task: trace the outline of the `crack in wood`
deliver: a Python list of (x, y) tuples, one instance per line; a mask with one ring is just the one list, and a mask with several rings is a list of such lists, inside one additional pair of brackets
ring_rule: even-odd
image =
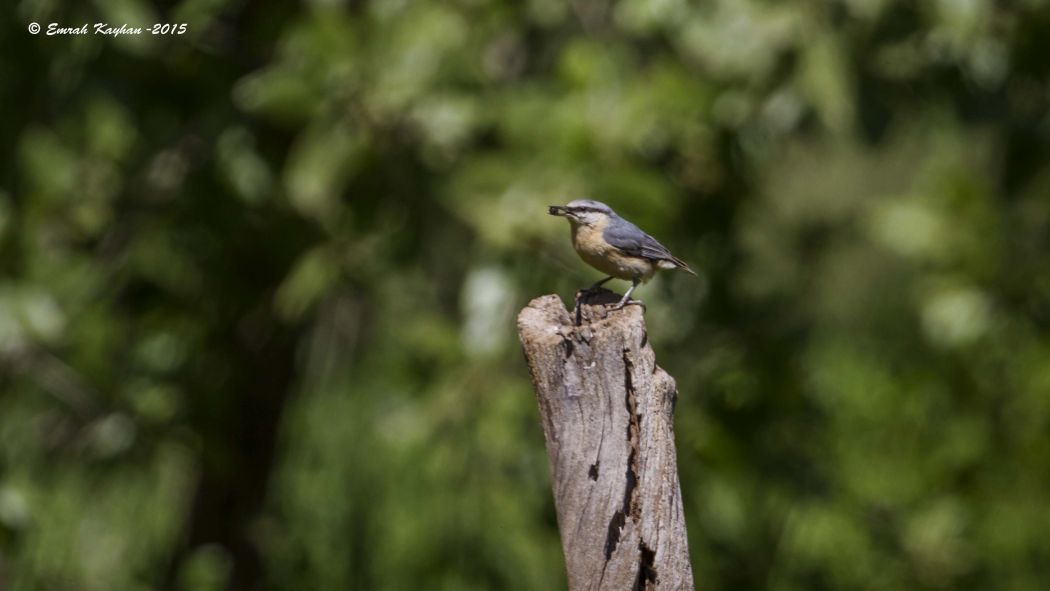
[(638, 464), (640, 431), (642, 416), (638, 412), (636, 394), (632, 378), (633, 364), (630, 359), (628, 349), (623, 349), (625, 399), (629, 420), (627, 438), (630, 447), (627, 470), (624, 506), (624, 511), (637, 521), (640, 512), (635, 493), (639, 475), (639, 468)]
[(646, 591), (655, 588), (657, 580), (657, 572), (655, 568), (655, 552), (647, 546), (644, 542), (639, 542), (639, 564), (637, 578), (633, 590), (636, 591)]
[(609, 523), (607, 536), (604, 550), (606, 563), (608, 563), (619, 542), (621, 530), (626, 521), (625, 513), (617, 509)]
[(616, 511), (610, 519), (605, 547), (605, 557), (608, 562), (618, 545), (623, 527), (626, 523), (627, 515), (637, 522), (640, 514), (640, 508), (635, 495), (638, 482), (638, 460), (640, 427), (641, 415), (637, 413), (637, 404), (632, 378), (633, 365), (629, 356), (629, 349), (623, 349), (625, 405), (629, 418), (626, 435), (629, 446), (627, 466), (625, 473), (625, 484), (622, 508)]

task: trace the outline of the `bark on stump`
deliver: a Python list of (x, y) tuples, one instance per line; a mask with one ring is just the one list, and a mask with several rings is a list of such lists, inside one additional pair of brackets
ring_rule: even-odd
[(641, 307), (631, 305), (617, 312), (602, 304), (615, 303), (620, 297), (604, 289), (580, 301), (571, 317), (557, 296), (547, 295), (532, 300), (518, 315), (518, 331), (530, 370), (543, 424), (552, 477), (555, 501), (570, 590), (667, 590), (694, 589), (677, 471), (672, 414), (677, 396), (675, 380), (658, 366), (648, 340)]

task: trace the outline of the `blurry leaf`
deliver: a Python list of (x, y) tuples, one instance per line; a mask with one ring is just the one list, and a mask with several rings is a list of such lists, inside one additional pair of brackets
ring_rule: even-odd
[(760, 79), (766, 76), (773, 67), (779, 52), (787, 48), (795, 38), (801, 34), (802, 13), (785, 5), (746, 1), (719, 1), (693, 18), (684, 20), (677, 41), (684, 55), (697, 61), (715, 76), (730, 78), (736, 77)]
[(148, 382), (133, 382), (130, 386), (128, 396), (137, 416), (150, 423), (164, 423), (174, 418), (180, 407), (180, 399), (179, 392), (174, 388), (163, 384)]
[(328, 225), (340, 213), (342, 192), (359, 167), (367, 149), (366, 138), (361, 130), (345, 125), (338, 124), (312, 127), (304, 132), (297, 140), (288, 158), (284, 175), (284, 182), (291, 203), (302, 214)]
[(132, 28), (143, 28), (142, 34), (123, 34), (110, 37), (115, 46), (134, 55), (143, 56), (153, 53), (159, 45), (158, 38), (149, 33), (147, 29), (155, 23), (159, 22), (156, 13), (149, 4), (140, 0), (98, 0), (94, 3), (103, 17), (99, 22), (105, 23), (106, 28), (118, 29), (123, 25)]
[(173, 22), (180, 22), (193, 23), (195, 28), (202, 28), (208, 25), (209, 21), (217, 16), (225, 5), (224, 0), (184, 0), (177, 5), (171, 16)]
[(47, 291), (28, 285), (15, 286), (0, 284), (0, 351), (20, 349), (30, 342), (57, 344), (64, 335), (67, 323), (67, 318), (54, 298)]
[(275, 296), (275, 305), (280, 316), (289, 321), (295, 321), (327, 295), (329, 290), (341, 274), (339, 258), (330, 247), (322, 246), (307, 252), (301, 257), (279, 287)]
[(676, 27), (689, 13), (686, 2), (679, 0), (639, 0), (630, 2), (623, 2), (616, 4), (614, 11), (616, 21), (623, 29), (635, 33), (649, 33), (662, 26)]
[(272, 188), (273, 176), (266, 162), (255, 150), (254, 140), (249, 131), (243, 128), (233, 128), (226, 131), (219, 137), (217, 149), (218, 162), (226, 178), (240, 197), (249, 203), (258, 203), (268, 196)]
[(710, 480), (704, 488), (705, 493), (702, 498), (703, 504), (704, 524), (711, 535), (718, 539), (734, 542), (738, 542), (744, 536), (747, 525), (747, 517), (739, 484), (723, 480)]
[(478, 118), (474, 103), (465, 97), (443, 96), (438, 95), (421, 101), (412, 112), (413, 121), (421, 128), (425, 146), (429, 149), (426, 156), (441, 169), (455, 159), (464, 143), (470, 139)]
[(114, 99), (106, 95), (98, 94), (88, 103), (85, 116), (85, 127), (87, 131), (88, 149), (90, 153), (115, 161), (123, 160), (138, 141), (136, 125), (129, 113)]
[(949, 287), (935, 290), (926, 297), (921, 311), (923, 326), (929, 338), (936, 344), (947, 347), (969, 344), (979, 338), (988, 330), (991, 319), (992, 307), (986, 296), (977, 289), (963, 287), (955, 288)]
[(852, 72), (843, 59), (845, 52), (838, 37), (827, 34), (809, 42), (804, 51), (800, 74), (800, 86), (816, 109), (823, 123), (831, 130), (839, 134), (849, 133), (854, 123), (854, 105)]
[(0, 485), (0, 524), (7, 528), (18, 530), (31, 524), (32, 512), (27, 499), (23, 492), (17, 487), (9, 485)]
[(130, 417), (119, 413), (114, 413), (98, 420), (88, 427), (85, 435), (87, 444), (94, 455), (101, 458), (109, 458), (125, 451), (133, 445), (136, 437), (136, 425)]
[(507, 275), (498, 268), (489, 267), (472, 271), (466, 278), (462, 294), (462, 308), (465, 321), (462, 333), (463, 348), (470, 354), (478, 356), (488, 355), (500, 350), (511, 340), (510, 327), (512, 326), (514, 291)]
[(375, 45), (376, 52), (372, 65), (372, 80), (366, 96), (366, 104), (370, 110), (384, 117), (392, 117), (397, 112), (410, 106), (412, 102), (429, 89), (439, 75), (442, 67), (454, 49), (459, 48), (467, 36), (468, 26), (458, 12), (441, 3), (424, 3), (416, 5), (399, 18), (386, 23), (384, 43)]
[(231, 557), (228, 550), (217, 544), (206, 544), (195, 549), (184, 561), (180, 568), (178, 579), (178, 588), (185, 591), (219, 591), (223, 589), (228, 589), (233, 567)]
[(971, 563), (970, 553), (964, 538), (965, 516), (964, 509), (956, 499), (941, 499), (913, 517), (905, 532), (904, 543), (920, 576), (925, 583), (937, 586), (944, 586), (950, 584), (954, 578), (968, 570)]
[(900, 254), (921, 260), (926, 259), (938, 260), (944, 256), (944, 250), (948, 243), (949, 228), (945, 220), (918, 199), (915, 198), (891, 202), (876, 210), (872, 219), (877, 236), (890, 248)]
[(157, 332), (141, 340), (136, 350), (136, 359), (148, 369), (158, 372), (170, 372), (179, 368), (185, 359), (187, 353), (184, 341), (173, 334), (168, 332)]
[(19, 144), (22, 167), (30, 183), (30, 188), (39, 191), (46, 202), (56, 200), (67, 201), (75, 192), (75, 187), (78, 181), (79, 156), (76, 152), (62, 144), (58, 136), (49, 130), (38, 128), (31, 128)]
[(278, 66), (271, 67), (249, 75), (238, 81), (233, 90), (233, 98), (240, 107), (248, 111), (261, 113), (277, 120), (293, 124), (308, 120), (318, 110), (318, 97), (291, 68)]

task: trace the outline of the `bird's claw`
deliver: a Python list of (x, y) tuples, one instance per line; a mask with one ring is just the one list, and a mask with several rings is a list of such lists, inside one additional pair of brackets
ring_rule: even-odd
[(643, 301), (631, 299), (631, 300), (622, 301), (616, 304), (612, 309), (614, 311), (623, 309), (626, 305), (638, 305), (642, 307), (643, 311), (647, 311), (647, 308)]

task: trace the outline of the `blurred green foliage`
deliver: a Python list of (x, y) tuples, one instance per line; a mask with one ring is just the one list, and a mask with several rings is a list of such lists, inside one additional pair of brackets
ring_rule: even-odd
[[(514, 314), (532, 297), (555, 291), (566, 298), (598, 277), (572, 254), (563, 221), (546, 216), (545, 206), (585, 195), (608, 202), (701, 271), (701, 278), (666, 274), (641, 290), (659, 362), (679, 380), (678, 456), (696, 580), (702, 589), (1042, 589), (1050, 579), (1050, 120), (1050, 9), (1044, 1), (941, 0), (715, 1), (699, 6), (681, 0), (365, 1), (96, 0), (92, 3), (23, 0), (12, 5), (0, 45), (0, 366), (0, 589), (558, 589), (566, 585), (540, 425), (514, 331)], [(26, 24), (186, 23), (183, 36), (32, 36)]]

